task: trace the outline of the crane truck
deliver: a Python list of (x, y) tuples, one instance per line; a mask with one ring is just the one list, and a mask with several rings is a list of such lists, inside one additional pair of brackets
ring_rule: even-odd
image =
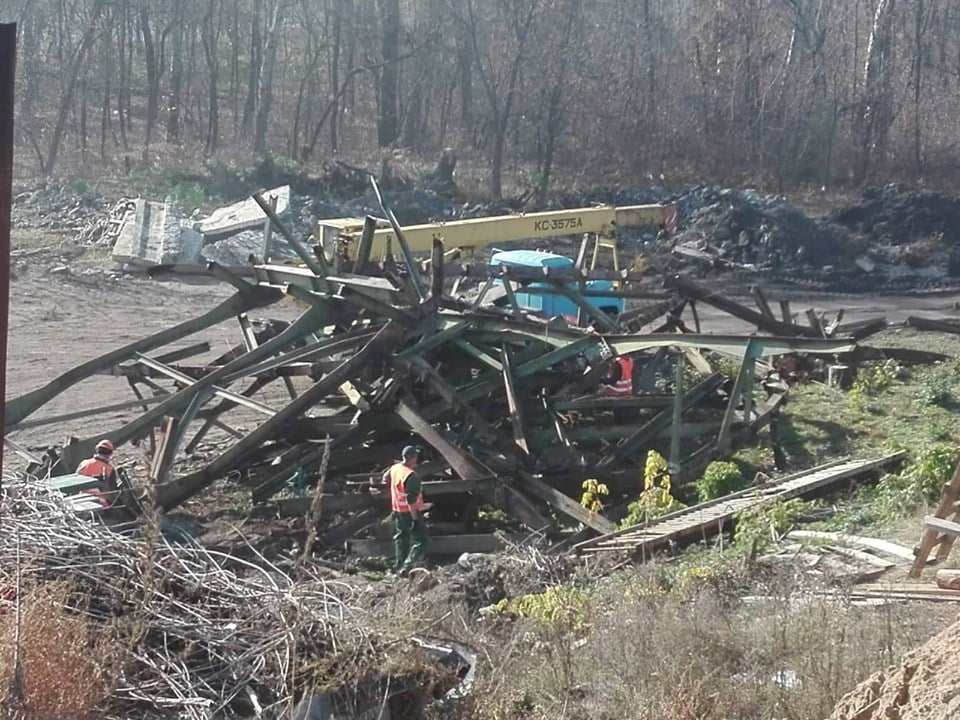
[[(671, 234), (676, 230), (677, 210), (675, 203), (626, 206), (600, 206), (412, 225), (402, 228), (404, 239), (413, 254), (430, 253), (434, 239), (443, 239), (447, 254), (472, 255), (503, 243), (582, 234), (594, 242), (588, 269), (595, 269), (601, 250), (611, 251), (614, 270), (620, 269), (616, 230), (626, 227), (656, 227), (660, 233)], [(381, 227), (374, 230), (367, 249), (360, 251), (364, 221), (355, 217), (319, 220), (316, 239), (327, 257), (354, 262), (358, 259), (358, 251), (366, 255), (366, 259), (379, 259), (400, 248), (392, 227)], [(574, 265), (573, 259), (547, 252), (512, 250), (494, 253), (491, 265), (520, 265), (530, 267)], [(563, 295), (528, 294), (520, 291), (516, 298), (526, 309), (547, 316), (570, 315), (572, 303)], [(597, 280), (586, 283), (588, 291), (610, 291), (610, 281)], [(615, 315), (623, 309), (623, 300), (612, 302), (608, 297), (603, 310)], [(586, 265), (585, 255), (578, 261)]]

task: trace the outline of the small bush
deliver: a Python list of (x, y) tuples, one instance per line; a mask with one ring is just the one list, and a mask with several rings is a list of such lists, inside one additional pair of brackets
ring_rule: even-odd
[(921, 402), (925, 404), (943, 408), (950, 408), (955, 402), (950, 377), (943, 374), (936, 374), (924, 378), (917, 389), (916, 397)]
[(588, 603), (586, 595), (577, 589), (561, 585), (549, 586), (543, 593), (529, 594), (514, 598), (501, 600), (495, 607), (497, 612), (531, 619), (542, 625), (559, 625), (572, 630), (582, 628), (587, 620)]
[(735, 545), (745, 551), (764, 549), (774, 542), (775, 536), (785, 533), (793, 523), (807, 511), (808, 505), (800, 499), (782, 500), (780, 499), (748, 508), (737, 515), (734, 539)]
[(849, 400), (854, 409), (859, 410), (865, 409), (867, 400), (871, 397), (878, 395), (892, 387), (899, 375), (899, 367), (894, 360), (889, 359), (869, 367), (862, 368), (859, 372), (848, 393)]
[(702, 477), (696, 483), (699, 502), (704, 502), (731, 494), (745, 488), (747, 483), (740, 468), (734, 462), (722, 461), (714, 461), (708, 465)]
[(881, 479), (877, 487), (876, 500), (877, 511), (881, 519), (888, 522), (908, 516), (939, 498), (945, 483), (949, 480), (960, 457), (960, 447), (953, 444), (938, 444), (921, 449), (907, 465), (901, 473), (888, 475)]
[(656, 450), (649, 450), (645, 465), (643, 488), (637, 500), (628, 505), (628, 515), (620, 523), (621, 528), (629, 527), (686, 508), (684, 504), (676, 500), (672, 494), (672, 480), (668, 470), (667, 462)]

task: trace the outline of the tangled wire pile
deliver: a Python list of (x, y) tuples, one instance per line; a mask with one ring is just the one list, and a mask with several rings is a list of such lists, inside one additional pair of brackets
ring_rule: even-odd
[(295, 695), (313, 688), (338, 686), (355, 666), (361, 677), (382, 662), (383, 637), (362, 611), (352, 607), (350, 585), (322, 578), (307, 564), (293, 578), (260, 556), (257, 565), (189, 544), (173, 545), (157, 531), (129, 529), (123, 532), (77, 516), (68, 506), (65, 498), (23, 478), (5, 479), (0, 504), (3, 528), (0, 538), (0, 613), (12, 611), (17, 601), (13, 588), (47, 586), (55, 580), (70, 582), (68, 608), (86, 614), (101, 633), (114, 631), (122, 642), (119, 676), (113, 679), (110, 705), (117, 718), (150, 708), (185, 718), (236, 717), (279, 717), (290, 710)]

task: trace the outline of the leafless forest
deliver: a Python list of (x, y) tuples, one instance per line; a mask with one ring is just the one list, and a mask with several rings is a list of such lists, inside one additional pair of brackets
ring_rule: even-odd
[(960, 0), (5, 0), (0, 19), (20, 22), (17, 144), (22, 173), (165, 166), (187, 158), (224, 160), (268, 155), (297, 163), (366, 156), (378, 148), (403, 147), (427, 158), (446, 145), (484, 161), (491, 196), (500, 196), (505, 173), (524, 173), (528, 183), (545, 188), (558, 176), (598, 183), (673, 180), (760, 180), (778, 187), (948, 176), (958, 159), (956, 114), (960, 104)]

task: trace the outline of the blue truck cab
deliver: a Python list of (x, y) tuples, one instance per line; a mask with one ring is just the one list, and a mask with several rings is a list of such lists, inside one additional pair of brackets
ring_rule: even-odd
[[(515, 291), (515, 297), (520, 307), (549, 319), (558, 316), (573, 317), (577, 315), (578, 307), (571, 299), (561, 294), (532, 294), (524, 291), (522, 286)], [(552, 267), (574, 267), (573, 259), (565, 256), (547, 252), (532, 250), (495, 251), (490, 261), (490, 266), (527, 267), (537, 268)], [(584, 296), (599, 309), (612, 316), (616, 316), (623, 312), (625, 305), (623, 298), (596, 296), (592, 292), (606, 292), (614, 289), (613, 282), (606, 280), (591, 280), (586, 282), (587, 291)], [(551, 289), (549, 283), (533, 282), (523, 287)], [(501, 280), (496, 280), (494, 285), (502, 285)]]

